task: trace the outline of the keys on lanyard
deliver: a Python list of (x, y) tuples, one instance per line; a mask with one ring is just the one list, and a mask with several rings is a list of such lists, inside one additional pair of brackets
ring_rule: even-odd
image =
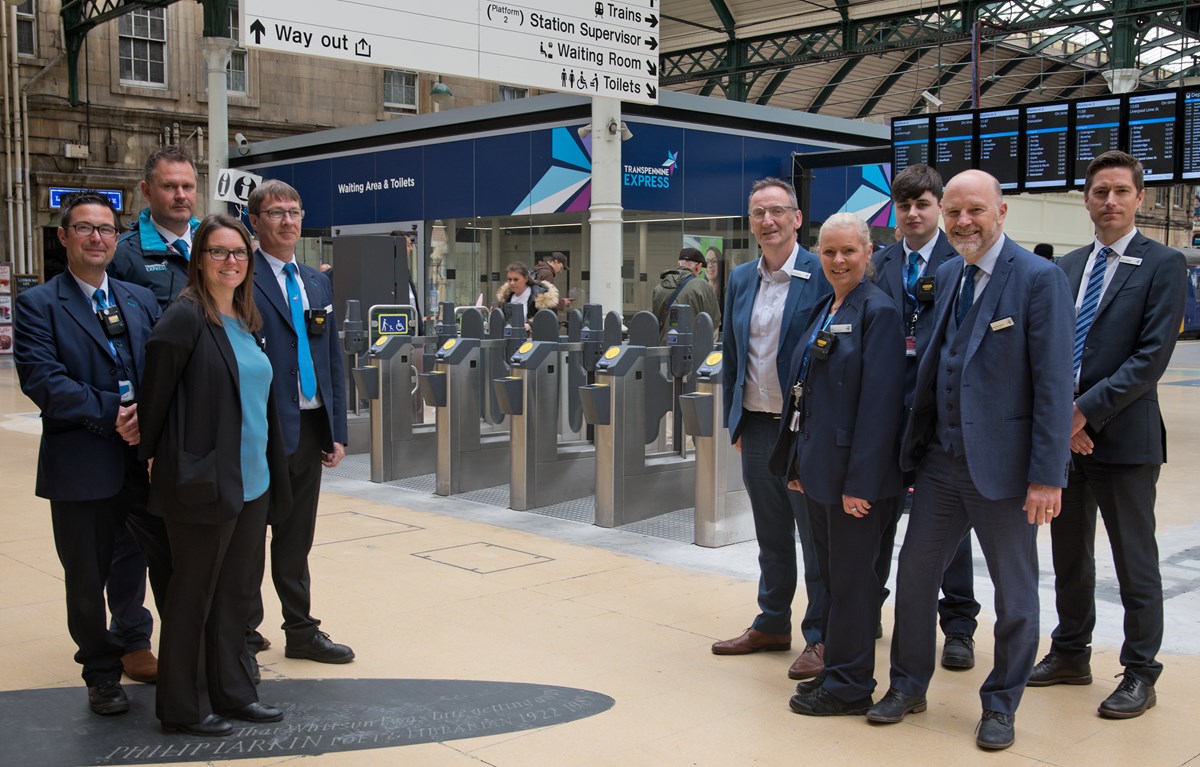
[(793, 411), (788, 427), (791, 432), (798, 432), (800, 423), (804, 386), (803, 382), (798, 382), (792, 387)]

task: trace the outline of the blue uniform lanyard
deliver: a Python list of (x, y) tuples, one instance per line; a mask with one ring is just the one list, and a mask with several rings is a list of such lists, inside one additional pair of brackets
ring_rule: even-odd
[(821, 326), (815, 329), (808, 340), (802, 360), (799, 382), (802, 384), (807, 378), (808, 370), (811, 363), (811, 359), (812, 349), (816, 341), (819, 332), (828, 329), (831, 323), (833, 316), (832, 310), (830, 310)]

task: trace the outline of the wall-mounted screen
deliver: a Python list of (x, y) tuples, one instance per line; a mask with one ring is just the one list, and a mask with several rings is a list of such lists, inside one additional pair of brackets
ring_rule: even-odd
[(1200, 88), (1188, 88), (1183, 91), (1182, 150), (1182, 180), (1193, 180), (1200, 179)]
[(1029, 190), (1067, 187), (1068, 183), (1067, 161), (1069, 152), (1067, 139), (1068, 133), (1069, 109), (1068, 103), (1035, 104), (1025, 108), (1024, 169), (1024, 187)]
[(934, 165), (945, 182), (961, 171), (974, 168), (974, 132), (975, 114), (969, 112), (954, 114), (939, 114), (934, 117)]
[(1076, 186), (1082, 187), (1086, 180), (1086, 169), (1091, 160), (1102, 153), (1120, 148), (1121, 106), (1121, 98), (1117, 96), (1103, 98), (1089, 99), (1072, 102), (1074, 118), (1073, 181)]
[(911, 164), (930, 164), (930, 140), (931, 136), (930, 119), (927, 115), (916, 118), (901, 118), (892, 120), (893, 168), (893, 174), (898, 174)]
[(1168, 182), (1176, 179), (1176, 134), (1177, 108), (1179, 91), (1173, 91), (1128, 95), (1128, 152), (1142, 162), (1145, 182)]
[(1018, 160), (1020, 117), (1019, 109), (1009, 108), (983, 111), (979, 112), (978, 129), (979, 136), (977, 168), (986, 172), (997, 178), (1003, 191), (1012, 191), (1018, 189), (1019, 179), (1019, 165)]

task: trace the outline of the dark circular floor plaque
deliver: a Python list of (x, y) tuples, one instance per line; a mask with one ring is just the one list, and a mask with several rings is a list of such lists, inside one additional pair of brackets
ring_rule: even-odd
[(102, 717), (88, 711), (86, 690), (80, 687), (0, 692), (0, 721), (5, 722), (6, 762), (29, 765), (128, 765), (320, 754), (455, 740), (531, 729), (574, 721), (606, 711), (614, 705), (613, 698), (586, 690), (525, 683), (448, 680), (341, 679), (337, 680), (265, 680), (259, 687), (261, 701), (283, 709), (286, 718), (279, 723), (260, 725), (236, 722), (232, 736), (205, 738), (163, 732), (154, 716), (154, 686), (126, 684), (132, 708), (127, 714)]

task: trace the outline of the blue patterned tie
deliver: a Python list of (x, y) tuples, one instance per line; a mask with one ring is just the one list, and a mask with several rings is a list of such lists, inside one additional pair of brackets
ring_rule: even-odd
[(301, 394), (307, 399), (313, 399), (317, 389), (313, 364), (304, 318), (303, 304), (296, 276), (296, 267), (293, 261), (283, 267), (286, 274), (285, 283), (292, 322), (297, 338)]
[(973, 264), (967, 264), (964, 270), (964, 280), (956, 313), (956, 323), (961, 326), (973, 304), (975, 293), (975, 277), (980, 268)]
[(921, 256), (919, 252), (914, 251), (909, 254), (905, 274), (905, 292), (915, 311), (917, 306), (915, 290), (919, 275)]
[(1073, 359), (1075, 376), (1078, 377), (1086, 339), (1095, 318), (1102, 293), (1103, 284), (1107, 268), (1107, 259), (1113, 250), (1106, 246), (1097, 252), (1076, 321)]
[(174, 246), (176, 247), (186, 260), (190, 260), (189, 249), (187, 242), (182, 238), (180, 238), (175, 241)]
[[(92, 297), (96, 305), (97, 309), (101, 310), (106, 309), (108, 305), (105, 292), (102, 288), (98, 288), (93, 292)], [(118, 354), (112, 339), (105, 337), (114, 359), (118, 359)]]

